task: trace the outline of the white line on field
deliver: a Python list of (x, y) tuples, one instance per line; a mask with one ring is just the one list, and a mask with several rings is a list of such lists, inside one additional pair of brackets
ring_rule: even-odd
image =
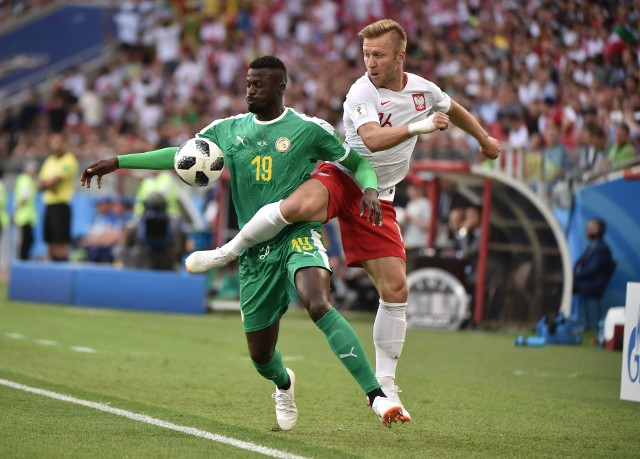
[(95, 350), (95, 349), (87, 347), (81, 346), (70, 346), (69, 349), (76, 352), (85, 353), (94, 353), (99, 352)]
[(33, 341), (38, 344), (48, 346), (55, 346), (59, 345), (59, 343), (55, 341), (47, 339), (34, 339)]
[(254, 452), (268, 456), (286, 459), (307, 459), (301, 456), (249, 442), (236, 439), (190, 427), (180, 425), (165, 421), (142, 414), (135, 413), (117, 408), (113, 408), (107, 405), (77, 398), (43, 389), (35, 388), (0, 378), (0, 385), (66, 402), (72, 403), (127, 418), (133, 420), (176, 431), (213, 441), (229, 445), (245, 450)]
[(8, 338), (15, 339), (25, 339), (26, 337), (26, 336), (20, 333), (7, 332), (6, 331), (4, 335)]
[(89, 354), (106, 354), (117, 355), (140, 356), (149, 356), (154, 354), (145, 352), (135, 351), (104, 351), (85, 346), (67, 346), (53, 340), (47, 339), (42, 339), (30, 338), (20, 333), (12, 332), (5, 332), (4, 336), (11, 339), (20, 340), (30, 340), (36, 344), (47, 346), (61, 346), (75, 352)]

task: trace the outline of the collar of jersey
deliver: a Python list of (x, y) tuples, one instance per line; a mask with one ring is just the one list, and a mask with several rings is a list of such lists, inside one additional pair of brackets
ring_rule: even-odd
[(265, 125), (272, 124), (277, 122), (281, 120), (287, 113), (289, 109), (288, 107), (284, 107), (284, 110), (282, 114), (278, 117), (272, 120), (266, 121), (261, 121), (257, 119), (255, 115), (253, 119), (256, 124)]

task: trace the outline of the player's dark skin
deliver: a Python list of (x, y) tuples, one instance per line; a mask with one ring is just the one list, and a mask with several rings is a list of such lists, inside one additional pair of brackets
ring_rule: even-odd
[[(270, 121), (280, 116), (284, 110), (283, 98), (286, 87), (286, 80), (284, 72), (279, 69), (249, 69), (246, 79), (246, 99), (249, 111), (255, 114), (257, 119), (261, 121)], [(332, 308), (329, 297), (330, 287), (330, 271), (317, 267), (306, 267), (298, 270), (295, 275), (295, 285), (300, 299), (314, 323), (318, 321)], [(268, 362), (273, 356), (279, 333), (279, 320), (272, 325), (264, 329), (253, 332), (246, 332), (246, 336), (250, 355), (253, 360), (260, 364)], [(100, 189), (102, 176), (113, 172), (118, 169), (118, 161), (116, 157), (91, 163), (81, 174), (81, 185), (90, 188), (92, 178), (96, 176), (97, 184)], [(360, 210), (364, 213), (368, 208), (367, 220), (375, 222), (382, 221), (382, 212), (377, 190), (367, 188), (363, 193)], [(326, 209), (323, 219), (321, 214), (314, 218), (305, 221), (326, 221)]]

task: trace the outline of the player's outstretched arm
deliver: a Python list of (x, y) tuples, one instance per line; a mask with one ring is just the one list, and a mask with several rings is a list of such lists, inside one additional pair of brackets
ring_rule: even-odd
[(477, 120), (462, 106), (453, 100), (451, 100), (451, 107), (448, 113), (451, 122), (473, 136), (480, 143), (480, 151), (487, 159), (495, 159), (499, 157), (500, 153), (500, 145), (497, 139), (492, 137), (485, 131)]
[(138, 169), (161, 170), (169, 170), (174, 168), (174, 157), (178, 147), (169, 147), (162, 149), (141, 153), (137, 153), (122, 155), (104, 160), (100, 160), (91, 164), (85, 169), (81, 175), (81, 185), (90, 188), (92, 177), (97, 177), (98, 188), (101, 188), (101, 180), (102, 176), (113, 172), (118, 169)]

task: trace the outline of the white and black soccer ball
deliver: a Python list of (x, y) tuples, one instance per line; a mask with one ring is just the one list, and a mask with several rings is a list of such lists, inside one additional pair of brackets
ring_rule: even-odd
[(221, 149), (213, 142), (207, 139), (201, 138), (192, 138), (181, 145), (175, 154), (174, 161), (174, 167), (180, 179), (190, 186), (199, 187), (205, 187), (211, 185), (217, 181), (223, 172), (224, 166), (224, 158)]

